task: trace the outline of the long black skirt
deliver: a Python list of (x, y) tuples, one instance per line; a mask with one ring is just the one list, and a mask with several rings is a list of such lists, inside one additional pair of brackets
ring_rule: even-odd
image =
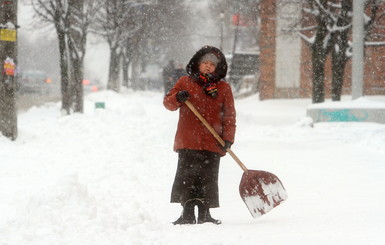
[(183, 149), (178, 151), (178, 165), (175, 178), (172, 189), (171, 198), (171, 203), (181, 203), (183, 206), (188, 200), (199, 199), (206, 207), (211, 208), (219, 207), (218, 182), (218, 176), (220, 161), (220, 154), (208, 151), (201, 151), (195, 150)]

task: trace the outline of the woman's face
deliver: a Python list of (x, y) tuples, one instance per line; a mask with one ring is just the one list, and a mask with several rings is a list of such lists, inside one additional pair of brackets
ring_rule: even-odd
[(199, 71), (204, 74), (209, 74), (214, 72), (216, 68), (215, 64), (213, 62), (209, 61), (204, 61), (199, 64)]

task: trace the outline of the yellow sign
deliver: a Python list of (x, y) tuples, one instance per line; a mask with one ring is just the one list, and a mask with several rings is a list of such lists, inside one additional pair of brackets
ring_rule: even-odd
[(0, 40), (3, 41), (8, 41), (15, 42), (16, 40), (16, 30), (14, 29), (0, 29)]

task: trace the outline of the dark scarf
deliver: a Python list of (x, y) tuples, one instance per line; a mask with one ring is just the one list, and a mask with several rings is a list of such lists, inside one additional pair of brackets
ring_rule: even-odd
[(218, 95), (217, 83), (219, 80), (215, 74), (207, 74), (199, 73), (198, 81), (201, 86), (202, 86), (205, 93), (209, 96), (213, 98), (216, 98)]

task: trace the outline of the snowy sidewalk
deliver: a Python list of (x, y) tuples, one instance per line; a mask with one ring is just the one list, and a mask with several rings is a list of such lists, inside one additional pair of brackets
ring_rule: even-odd
[[(126, 92), (119, 94), (108, 91), (90, 95), (85, 100), (85, 114), (60, 117), (60, 105), (52, 103), (32, 108), (19, 116), (19, 137), (14, 143), (0, 135), (0, 244), (15, 245), (32, 245), (125, 244), (129, 245), (160, 244), (168, 245), (191, 244), (235, 245), (264, 244), (290, 245), (307, 244), (383, 244), (383, 231), (385, 227), (385, 147), (385, 125), (373, 123), (318, 123), (313, 126), (306, 117), (306, 107), (311, 103), (309, 99), (259, 101), (256, 96), (237, 100), (237, 135), (233, 150), (248, 168), (264, 170), (274, 173), (281, 179), (289, 194), (289, 200), (259, 219), (253, 219), (239, 196), (238, 187), (242, 171), (229, 155), (222, 159), (220, 173), (220, 208), (212, 211), (213, 216), (222, 220), (223, 224), (219, 226), (209, 224), (185, 226), (174, 226), (170, 223), (180, 215), (181, 206), (169, 203), (170, 191), (176, 168), (177, 154), (171, 151), (179, 112), (169, 112), (162, 106), (162, 94), (154, 92)], [(106, 109), (95, 110), (94, 103), (100, 101), (106, 102)]]

